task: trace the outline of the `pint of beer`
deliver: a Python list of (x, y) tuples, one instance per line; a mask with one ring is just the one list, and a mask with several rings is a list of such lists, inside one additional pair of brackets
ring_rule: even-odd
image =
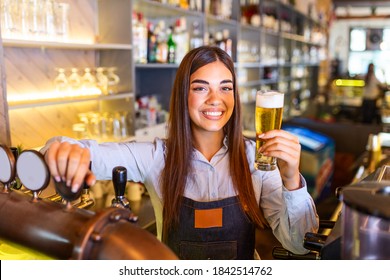
[(258, 138), (258, 136), (267, 131), (275, 129), (280, 129), (282, 121), (284, 98), (284, 94), (276, 91), (264, 91), (262, 90), (257, 92), (256, 99), (255, 123), (256, 131), (256, 144), (255, 167), (256, 169), (265, 171), (274, 170), (276, 167), (276, 158), (266, 156), (259, 152), (259, 148), (264, 144), (263, 140)]

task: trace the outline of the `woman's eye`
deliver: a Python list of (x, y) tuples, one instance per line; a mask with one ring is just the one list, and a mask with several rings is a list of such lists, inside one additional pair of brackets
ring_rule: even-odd
[(191, 90), (199, 92), (205, 91), (208, 90), (204, 87), (203, 87), (197, 86), (199, 87), (195, 87)]
[(233, 88), (231, 87), (223, 87), (222, 90), (226, 92), (229, 92), (233, 90)]

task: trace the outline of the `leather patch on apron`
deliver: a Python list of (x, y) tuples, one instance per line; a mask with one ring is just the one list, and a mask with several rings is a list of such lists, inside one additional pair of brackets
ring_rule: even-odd
[(207, 228), (218, 227), (222, 227), (222, 215), (223, 209), (221, 208), (215, 208), (213, 209), (195, 209), (195, 223), (194, 227), (197, 228)]

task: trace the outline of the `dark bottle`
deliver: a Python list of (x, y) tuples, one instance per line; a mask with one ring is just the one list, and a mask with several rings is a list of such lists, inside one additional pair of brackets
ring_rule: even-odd
[(156, 54), (157, 56), (157, 37), (154, 31), (154, 27), (152, 23), (149, 22), (148, 25), (148, 30), (147, 49), (147, 59), (148, 63), (155, 63), (157, 59)]

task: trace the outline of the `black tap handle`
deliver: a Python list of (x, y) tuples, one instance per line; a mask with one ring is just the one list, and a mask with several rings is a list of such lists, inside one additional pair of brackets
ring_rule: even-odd
[(305, 235), (304, 240), (304, 247), (309, 250), (320, 252), (324, 245), (327, 237), (327, 235), (318, 234), (318, 233), (307, 232)]
[(82, 188), (79, 188), (76, 193), (72, 192), (70, 187), (66, 186), (66, 182), (61, 180), (60, 182), (54, 181), (56, 192), (65, 200), (70, 203), (71, 202), (77, 199), (81, 196), (82, 190)]
[(18, 147), (10, 147), (10, 149), (12, 153), (14, 156), (14, 157), (16, 161), (19, 155), (19, 152), (17, 148)]
[(118, 167), (114, 167), (112, 173), (112, 179), (114, 187), (115, 195), (117, 197), (123, 197), (125, 193), (125, 190), (127, 182), (127, 170), (126, 168), (121, 166), (116, 166)]
[(287, 250), (282, 247), (277, 246), (273, 248), (272, 255), (274, 259), (293, 260), (317, 260), (320, 258), (318, 253), (316, 252), (310, 252), (306, 254), (303, 255), (295, 254)]
[[(90, 187), (86, 182), (85, 179), (82, 185), (82, 189), (85, 191), (89, 191)], [(92, 166), (92, 162), (90, 162), (89, 166), (89, 170), (91, 170)]]

